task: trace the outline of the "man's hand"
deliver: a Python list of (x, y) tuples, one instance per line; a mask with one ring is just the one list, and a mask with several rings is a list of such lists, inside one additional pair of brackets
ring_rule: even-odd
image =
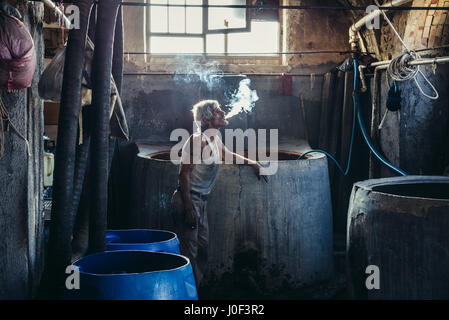
[(266, 175), (262, 175), (261, 176), (260, 171), (262, 167), (259, 163), (256, 162), (256, 163), (252, 165), (253, 169), (254, 169), (257, 176), (260, 181), (261, 177), (263, 178), (266, 183), (268, 183), (268, 177)]
[(197, 221), (195, 212), (193, 208), (192, 204), (189, 204), (185, 205), (185, 213), (184, 222), (188, 227), (192, 229), (196, 229), (197, 225)]

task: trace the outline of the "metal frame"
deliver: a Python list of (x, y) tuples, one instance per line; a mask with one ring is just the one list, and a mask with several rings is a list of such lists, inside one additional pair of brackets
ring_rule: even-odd
[[(209, 14), (208, 9), (212, 7), (209, 4), (209, 0), (202, 0), (202, 4), (195, 6), (186, 4), (186, 0), (184, 0), (184, 5), (166, 5), (167, 7), (171, 6), (184, 8), (185, 20), (184, 33), (175, 33), (169, 32), (169, 11), (167, 11), (167, 32), (151, 32), (151, 26), (149, 22), (147, 25), (147, 41), (149, 49), (151, 50), (151, 43), (150, 38), (151, 36), (162, 37), (174, 37), (197, 38), (203, 38), (203, 44), (202, 53), (198, 53), (199, 56), (209, 56), (213, 55), (222, 56), (232, 56), (227, 51), (227, 34), (232, 33), (251, 32), (251, 23), (250, 8), (246, 6), (240, 6), (246, 8), (246, 28), (217, 29), (213, 30), (209, 29)], [(187, 11), (187, 7), (193, 7), (202, 7), (202, 33), (187, 33), (187, 16), (186, 18)], [(206, 36), (210, 34), (224, 34), (224, 53), (219, 53), (207, 54), (206, 49)], [(146, 0), (147, 12), (149, 18), (151, 14), (151, 7), (156, 6), (160, 7), (163, 5), (157, 4), (151, 4), (150, 0)], [(156, 56), (165, 56), (162, 54), (156, 54)]]
[[(221, 34), (230, 33), (251, 32), (251, 19), (250, 15), (249, 8), (246, 8), (246, 28), (210, 29), (208, 28), (209, 24), (209, 14), (208, 9), (211, 7), (208, 7), (208, 0), (203, 0), (202, 14), (203, 20), (203, 24), (202, 33), (187, 33), (186, 31), (183, 33), (174, 33), (169, 31), (169, 12), (167, 12), (167, 32), (151, 32), (151, 27), (149, 31), (150, 35), (163, 36), (186, 36), (190, 37), (191, 35), (196, 36), (204, 36), (208, 34)], [(186, 4), (186, 0), (184, 0), (184, 5), (182, 6), (184, 9), (185, 21), (184, 30), (188, 29), (187, 28), (187, 18), (186, 16), (187, 12), (186, 8), (190, 6)], [(149, 4), (148, 7), (148, 14), (151, 15), (151, 7), (154, 6), (161, 7), (161, 5)], [(167, 5), (167, 8), (171, 6), (174, 7), (181, 7), (181, 5)], [(147, 3), (152, 0), (146, 0)]]
[[(246, 26), (245, 28), (235, 28), (213, 29), (209, 29), (209, 9), (213, 8), (215, 7), (209, 7), (209, 4), (209, 0), (203, 0), (203, 4), (207, 6), (208, 6), (208, 7), (202, 9), (208, 14), (206, 14), (205, 25), (203, 25), (203, 32), (205, 32), (205, 34), (226, 34), (231, 33), (250, 32), (251, 30), (251, 21), (250, 12), (248, 7), (245, 8), (246, 10), (245, 14)], [(244, 1), (248, 3), (248, 0)]]
[[(325, 10), (366, 11), (366, 6), (333, 6), (311, 5), (281, 5), (277, 6), (255, 5), (218, 5), (209, 7), (218, 7), (241, 8), (264, 9), (294, 10)], [(418, 6), (414, 7), (406, 6), (402, 6), (400, 7), (391, 7), (385, 8), (379, 7), (379, 10), (398, 11), (418, 11), (437, 10), (435, 11), (449, 10), (449, 7), (428, 7)], [(121, 2), (121, 6), (147, 6), (150, 5), (146, 3), (134, 2)], [(62, 0), (57, 3), (73, 3), (75, 0)], [(188, 5), (185, 7), (206, 7), (203, 5)], [(34, 2), (42, 2), (46, 0), (28, 0)], [(181, 5), (171, 5), (175, 7)], [(98, 4), (98, 0), (94, 1)]]

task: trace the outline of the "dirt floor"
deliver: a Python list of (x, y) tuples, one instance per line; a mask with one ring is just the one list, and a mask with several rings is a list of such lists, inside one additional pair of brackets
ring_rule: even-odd
[(225, 272), (218, 276), (210, 275), (201, 285), (198, 292), (200, 300), (294, 300), (343, 300), (348, 299), (347, 282), (345, 270), (345, 266), (344, 237), (334, 238), (334, 273), (331, 279), (309, 285), (303, 285), (299, 286), (294, 284), (287, 278), (281, 278), (281, 270), (273, 266), (269, 267), (265, 266), (255, 250), (246, 250), (235, 255), (232, 269)]
[(199, 300), (282, 300), (343, 300), (348, 299), (345, 273), (336, 273), (332, 279), (311, 285), (304, 286), (297, 288), (289, 286), (288, 283), (281, 283), (277, 288), (270, 288), (265, 286), (263, 281), (259, 281), (250, 275), (245, 278), (240, 277), (235, 277), (231, 274), (224, 275), (218, 282), (210, 282), (200, 287), (199, 292)]

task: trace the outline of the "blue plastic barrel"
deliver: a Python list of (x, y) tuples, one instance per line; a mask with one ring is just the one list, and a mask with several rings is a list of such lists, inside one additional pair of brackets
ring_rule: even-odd
[(193, 271), (189, 259), (180, 255), (168, 253), (132, 250), (125, 251), (108, 251), (89, 255), (78, 260), (72, 264), (78, 268), (80, 277), (79, 288), (70, 290), (69, 294), (72, 299), (119, 300), (194, 300), (198, 299)]
[(163, 230), (139, 229), (130, 229), (128, 230), (107, 230), (106, 235), (106, 251), (125, 250), (142, 250), (180, 254), (178, 235), (172, 232)]

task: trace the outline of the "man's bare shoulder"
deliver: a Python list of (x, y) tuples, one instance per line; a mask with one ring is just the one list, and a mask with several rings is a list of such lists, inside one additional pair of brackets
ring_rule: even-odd
[[(197, 133), (193, 133), (187, 140), (183, 148), (182, 153), (182, 160), (183, 164), (192, 164), (196, 161), (201, 158), (201, 152), (206, 145), (207, 143), (203, 138), (201, 134)], [(200, 146), (199, 150), (198, 146)]]
[(207, 144), (207, 141), (206, 141), (201, 133), (195, 133), (191, 135), (187, 141), (188, 144), (189, 142), (191, 146), (195, 144), (200, 144), (202, 148)]
[(214, 138), (219, 146), (223, 146), (223, 141), (222, 143), (221, 135), (219, 134), (217, 134)]

